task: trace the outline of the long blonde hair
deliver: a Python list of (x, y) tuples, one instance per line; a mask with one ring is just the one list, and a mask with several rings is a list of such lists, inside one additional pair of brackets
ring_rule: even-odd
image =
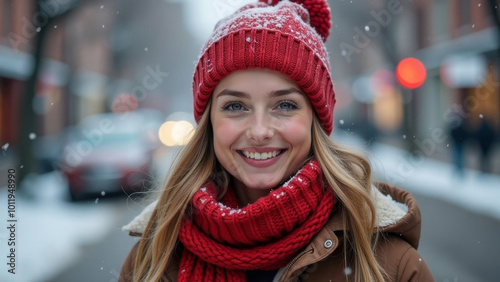
[[(209, 179), (214, 179), (224, 189), (230, 181), (228, 175), (217, 161), (213, 148), (213, 136), (210, 118), (210, 101), (207, 109), (201, 119), (192, 139), (183, 150), (175, 167), (161, 194), (157, 205), (142, 236), (138, 249), (136, 258), (133, 278), (135, 282), (150, 281), (160, 281), (172, 259), (172, 255), (176, 247), (181, 223), (186, 213), (191, 199), (195, 192)], [(369, 163), (365, 158), (346, 149), (332, 141), (322, 129), (318, 120), (315, 116), (312, 128), (312, 154), (318, 161), (330, 186), (344, 207), (343, 217), (346, 242), (344, 249), (347, 255), (347, 244), (351, 245), (354, 265), (354, 281), (383, 281), (382, 275), (374, 255), (373, 230), (375, 226), (375, 210), (369, 195), (371, 187), (371, 171)]]
[[(314, 117), (312, 129), (312, 148), (314, 156), (318, 161), (326, 180), (343, 207), (342, 211), (344, 235), (344, 254), (351, 257), (354, 269), (354, 281), (358, 282), (367, 281), (384, 281), (383, 275), (384, 271), (379, 265), (374, 254), (378, 233), (373, 231), (376, 227), (376, 214), (375, 207), (370, 195), (372, 187), (371, 167), (367, 159), (360, 154), (349, 148), (336, 143), (324, 132), (318, 119)], [(348, 265), (346, 256), (346, 266)]]

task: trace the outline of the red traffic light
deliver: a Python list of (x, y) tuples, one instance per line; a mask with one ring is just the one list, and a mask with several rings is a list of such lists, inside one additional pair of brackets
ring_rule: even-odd
[(415, 58), (409, 57), (400, 61), (396, 68), (396, 77), (399, 83), (404, 87), (410, 89), (414, 89), (420, 87), (424, 82), (426, 78), (426, 71), (425, 67), (422, 62)]

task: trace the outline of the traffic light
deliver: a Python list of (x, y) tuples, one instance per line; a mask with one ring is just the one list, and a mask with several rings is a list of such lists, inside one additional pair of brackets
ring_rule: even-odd
[(404, 87), (410, 89), (414, 89), (420, 87), (424, 82), (426, 78), (426, 71), (425, 67), (422, 62), (415, 58), (409, 57), (400, 61), (396, 68), (396, 77), (399, 83)]

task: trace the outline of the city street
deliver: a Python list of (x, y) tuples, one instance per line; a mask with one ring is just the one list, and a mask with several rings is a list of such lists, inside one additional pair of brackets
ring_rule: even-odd
[[(93, 161), (92, 172), (116, 173), (118, 164), (102, 170), (103, 161), (91, 154), (103, 157), (112, 150), (98, 151), (102, 123), (82, 130), (76, 126), (88, 118), (105, 113), (124, 120), (128, 130), (132, 123), (124, 118), (128, 113), (145, 109), (160, 113), (159, 125), (152, 129), (140, 120), (138, 128), (152, 130), (131, 134), (152, 142), (132, 148), (147, 148), (151, 158), (137, 158), (131, 163), (147, 162), (147, 174), (158, 184), (165, 179), (182, 144), (167, 144), (162, 137), (184, 137), (180, 132), (164, 132), (167, 122), (191, 122), (193, 127), (193, 72), (199, 59), (199, 53), (217, 21), (249, 0), (78, 1), (74, 0), (59, 3), (76, 3), (65, 16), (40, 25), (35, 8), (58, 1), (5, 1), (0, 7), (0, 15), (7, 15), (0, 31), (0, 193), (3, 225), (0, 232), (0, 253), (7, 262), (6, 255), (12, 253), (7, 241), (11, 235), (16, 239), (16, 275), (9, 273), (5, 262), (0, 269), (0, 282), (117, 282), (122, 264), (129, 251), (138, 239), (121, 230), (152, 201), (134, 194), (125, 196), (123, 183), (107, 185), (123, 195), (113, 196), (98, 185), (89, 185), (63, 174), (58, 162), (64, 152), (79, 152), (70, 155), (77, 165), (85, 158)], [(361, 1), (329, 0), (332, 14), (330, 38), (326, 41), (331, 70), (329, 74), (334, 84), (336, 101), (331, 138), (364, 153), (371, 164), (373, 180), (392, 184), (408, 191), (417, 199), (422, 215), (422, 230), (419, 251), (438, 282), (500, 282), (500, 82), (500, 47), (494, 13), (498, 14), (498, 6), (491, 10), (486, 1)], [(11, 169), (30, 171), (15, 194), (16, 232), (7, 233), (8, 206), (7, 171)], [(426, 72), (420, 87), (408, 88), (400, 83), (397, 64), (409, 57), (420, 60)], [(81, 201), (71, 201), (70, 179), (96, 192), (97, 196)], [(126, 154), (135, 151), (112, 145), (116, 152), (113, 158), (122, 166)], [(69, 131), (84, 136), (71, 147), (62, 141)], [(32, 86), (33, 101), (23, 101), (27, 84)], [(20, 105), (32, 116), (23, 122), (17, 112)], [(31, 65), (40, 62), (40, 70), (31, 82)], [(33, 160), (25, 162), (19, 155), (33, 149)], [(459, 175), (456, 168), (463, 164), (463, 174)], [(457, 138), (451, 131), (463, 130)], [(125, 138), (112, 139), (119, 145)], [(131, 173), (126, 181), (134, 181)], [(22, 131), (30, 127), (23, 138)]]
[(101, 281), (106, 282), (117, 281), (121, 266), (128, 252), (138, 239), (127, 235), (127, 233), (122, 231), (120, 228), (141, 211), (128, 205), (125, 196), (118, 199), (113, 199), (110, 204), (109, 208), (117, 211), (120, 215), (115, 223), (110, 227), (109, 232), (102, 241), (97, 244), (89, 246), (85, 246), (85, 252), (83, 252), (79, 260), (74, 262), (70, 267), (53, 279), (49, 280), (54, 282), (79, 281)]
[(423, 219), (421, 243), (419, 249), (437, 281), (443, 282), (490, 281), (497, 281), (500, 274), (500, 245), (498, 241), (500, 230), (500, 221), (495, 220), (466, 211), (455, 205), (436, 199), (414, 193), (421, 209)]

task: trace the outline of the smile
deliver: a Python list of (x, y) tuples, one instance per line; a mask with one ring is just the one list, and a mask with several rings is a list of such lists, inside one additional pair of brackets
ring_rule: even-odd
[(261, 153), (255, 152), (242, 151), (242, 154), (246, 157), (251, 159), (260, 160), (264, 160), (276, 157), (278, 155), (283, 151), (281, 150), (276, 150), (278, 151), (265, 152)]

